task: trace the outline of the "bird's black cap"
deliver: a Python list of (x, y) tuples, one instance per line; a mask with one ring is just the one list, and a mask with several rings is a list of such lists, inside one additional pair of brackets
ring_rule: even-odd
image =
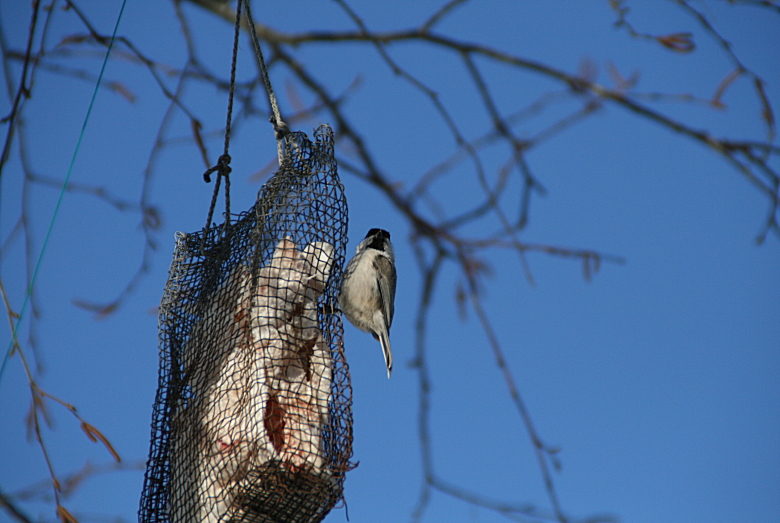
[(367, 238), (373, 235), (376, 235), (381, 238), (388, 239), (390, 238), (390, 234), (388, 231), (381, 229), (375, 228), (371, 228), (366, 235), (366, 239)]
[(386, 243), (389, 242), (390, 236), (389, 232), (382, 229), (374, 228), (367, 233), (366, 238), (370, 240), (366, 247), (382, 251), (384, 251)]

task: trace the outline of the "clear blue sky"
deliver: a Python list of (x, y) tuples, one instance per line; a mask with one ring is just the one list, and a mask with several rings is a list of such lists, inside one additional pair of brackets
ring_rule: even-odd
[[(609, 105), (600, 112), (531, 152), (527, 160), (548, 194), (534, 199), (522, 241), (592, 249), (626, 258), (623, 265), (608, 263), (587, 283), (578, 262), (531, 253), (528, 258), (536, 285), (529, 284), (514, 254), (491, 251), (486, 260), (493, 269), (483, 296), (515, 378), (543, 441), (561, 449), (562, 470), (553, 476), (563, 509), (574, 518), (609, 513), (626, 523), (780, 522), (780, 241), (772, 235), (762, 247), (753, 242), (765, 218), (768, 203), (744, 178), (707, 149)], [(73, 301), (107, 302), (123, 289), (141, 262), (143, 243), (138, 212), (121, 212), (87, 194), (66, 193), (35, 286), (41, 308), (36, 334), (43, 369), (41, 388), (77, 406), (82, 417), (103, 431), (126, 461), (146, 460), (158, 362), (156, 309), (166, 280), (175, 231), (196, 231), (204, 225), (213, 186), (202, 183), (203, 162), (192, 144), (183, 139), (164, 150), (156, 162), (148, 197), (164, 217), (149, 273), (117, 312), (98, 322)], [(393, 232), (400, 280), (392, 336), (396, 365), (391, 381), (386, 379), (379, 347), (370, 336), (346, 326), (346, 341), (354, 394), (354, 460), (361, 464), (346, 477), (346, 499), (351, 523), (409, 521), (422, 482), (417, 424), (417, 372), (411, 366), (419, 276), (408, 241), (412, 230), (377, 190), (342, 171), (350, 209), (350, 253), (369, 227), (383, 227)], [(698, 24), (670, 2), (628, 3), (636, 29), (652, 34), (693, 31), (698, 47), (692, 54), (675, 54), (615, 29), (608, 2), (469, 2), (439, 26), (442, 33), (488, 44), (574, 73), (586, 59), (598, 69), (597, 81), (610, 85), (610, 63), (626, 77), (638, 71), (637, 91), (685, 93), (708, 99), (733, 66)], [(531, 445), (472, 310), (462, 321), (455, 305), (456, 267), (447, 266), (439, 283), (429, 330), (433, 454), (438, 475), (494, 499), (549, 507)], [(300, 58), (336, 93), (360, 79), (345, 108), (388, 178), (408, 187), (456, 147), (426, 98), (392, 73), (369, 46), (353, 44), (306, 50)], [(119, 81), (137, 97), (133, 103), (106, 88), (99, 92), (72, 175), (73, 183), (105, 186), (110, 193), (138, 202), (143, 175), (167, 102), (147, 70), (116, 54), (106, 70), (106, 81)], [(24, 112), (29, 161), (35, 173), (60, 179), (65, 176), (95, 84), (42, 70)], [(769, 99), (780, 108), (780, 14), (721, 1), (696, 2), (745, 63), (764, 79)], [(30, 400), (19, 358), (11, 358), (0, 382), (0, 488), (10, 494), (48, 476), (39, 448), (25, 439), (24, 417)], [(488, 131), (489, 121), (463, 68), (450, 56), (404, 44), (389, 48), (391, 56), (437, 91), (469, 138)], [(762, 140), (761, 109), (748, 79), (740, 79), (726, 92), (723, 111), (669, 101), (655, 107), (717, 136)], [(119, 30), (150, 58), (180, 68), (187, 58), (171, 3), (129, 0)], [(135, 520), (144, 472), (134, 469), (89, 479), (65, 505), (83, 521)], [(261, 183), (251, 176), (275, 157), (275, 142), (265, 120), (240, 121), (233, 143), (233, 211), (249, 208)], [(63, 476), (89, 463), (110, 463), (110, 455), (87, 439), (64, 408), (50, 404), (54, 428), (44, 432), (57, 473)], [(335, 2), (319, 0), (288, 5), (254, 2), (255, 17), (284, 31), (354, 29)], [(478, 63), (494, 81), (490, 88), (507, 114), (563, 87), (534, 74)], [(185, 4), (203, 63), (222, 76), (228, 72), (232, 27), (192, 5)], [(392, 30), (421, 22), (440, 2), (408, 0), (389, 3), (353, 3), (371, 29)], [(0, 183), (0, 238), (5, 241), (20, 212), (22, 174), (18, 152), (14, 152)], [(499, 522), (506, 518), (435, 492), (423, 521)], [(184, 97), (210, 133), (224, 125), (225, 95), (213, 88), (191, 84)], [(28, 199), (35, 255), (40, 251), (59, 191), (33, 184)], [(0, 260), (0, 274), (16, 310), (23, 300), (24, 242), (17, 237)], [(0, 8), (4, 35), (11, 49), (24, 49), (30, 2), (5, 2)], [(435, 189), (454, 208), (464, 208), (473, 196), (473, 173), (464, 165), (458, 178)], [(77, 3), (102, 33), (111, 33), (121, 2), (92, 0)], [(284, 112), (314, 98), (280, 70), (273, 79)], [(515, 128), (520, 136), (533, 136), (575, 104), (558, 104)], [(49, 43), (84, 31), (72, 12), (60, 11), (53, 18)], [(97, 75), (103, 50), (57, 61)], [(22, 503), (30, 515), (53, 521), (51, 503)], [(242, 40), (239, 78), (253, 76), (248, 40)], [(177, 114), (168, 136), (188, 138), (188, 121)], [(214, 160), (222, 147), (218, 131), (206, 142)], [(334, 509), (326, 522), (346, 522), (345, 509)], [(499, 151), (487, 166), (497, 167), (506, 157)], [(309, 133), (324, 117), (301, 124)], [(10, 102), (2, 96), (0, 114), (8, 114)], [(14, 87), (21, 70), (17, 62), (12, 68)], [(4, 321), (3, 351), (11, 338)]]

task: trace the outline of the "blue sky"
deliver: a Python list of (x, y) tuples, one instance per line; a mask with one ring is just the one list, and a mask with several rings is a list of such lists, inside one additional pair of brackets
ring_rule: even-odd
[[(704, 147), (610, 105), (530, 152), (526, 158), (547, 195), (535, 197), (520, 241), (592, 249), (626, 259), (624, 265), (606, 262), (589, 283), (577, 261), (529, 253), (534, 285), (530, 285), (514, 253), (493, 250), (483, 257), (493, 270), (482, 294), (512, 372), (543, 441), (559, 448), (562, 470), (553, 475), (562, 507), (573, 519), (608, 513), (627, 523), (749, 521), (780, 521), (780, 241), (771, 235), (761, 247), (754, 240), (766, 216), (767, 202), (742, 176)], [(166, 148), (156, 161), (148, 198), (163, 214), (149, 273), (116, 313), (98, 321), (73, 301), (108, 302), (122, 290), (140, 264), (144, 240), (137, 211), (120, 212), (91, 195), (66, 192), (35, 284), (42, 309), (35, 331), (44, 371), (38, 382), (44, 390), (78, 407), (80, 415), (104, 432), (126, 461), (146, 460), (158, 362), (156, 309), (166, 280), (175, 231), (197, 231), (204, 225), (213, 186), (202, 183), (203, 163), (190, 141), (182, 140)], [(413, 230), (378, 190), (341, 170), (350, 209), (349, 254), (370, 227), (390, 229), (396, 248), (399, 284), (392, 336), (396, 366), (391, 380), (386, 379), (379, 347), (370, 336), (346, 326), (346, 350), (353, 382), (355, 469), (347, 475), (345, 492), (350, 522), (408, 521), (422, 484), (418, 430), (418, 375), (411, 363), (420, 278), (409, 242)], [(626, 77), (638, 71), (637, 92), (687, 93), (708, 99), (733, 66), (695, 21), (670, 2), (628, 4), (637, 30), (654, 34), (692, 31), (698, 48), (691, 54), (676, 54), (615, 29), (608, 2), (468, 2), (441, 24), (439, 32), (491, 45), (574, 73), (588, 59), (598, 71), (597, 81), (609, 85), (610, 63)], [(431, 435), (435, 468), (441, 478), (494, 499), (550, 507), (532, 448), (473, 310), (460, 318), (454, 292), (462, 277), (451, 263), (439, 278), (429, 326), (428, 360), (432, 383)], [(390, 180), (406, 188), (455, 149), (454, 141), (426, 98), (389, 70), (368, 45), (348, 44), (303, 48), (299, 57), (335, 93), (352, 88), (345, 110)], [(147, 162), (167, 103), (149, 72), (117, 55), (108, 64), (105, 79), (120, 82), (136, 95), (134, 104), (108, 89), (99, 91), (71, 176), (74, 183), (104, 186), (112, 194), (137, 203)], [(24, 113), (29, 160), (36, 174), (65, 178), (95, 83), (40, 70)], [(773, 106), (780, 106), (779, 16), (771, 11), (713, 1), (697, 3), (747, 66), (763, 78)], [(18, 357), (11, 358), (0, 382), (0, 488), (11, 494), (48, 476), (39, 448), (25, 439), (24, 417), (31, 399)], [(468, 139), (487, 133), (491, 124), (463, 67), (446, 53), (403, 44), (388, 47), (391, 57), (437, 91)], [(724, 95), (725, 110), (670, 101), (653, 104), (658, 110), (719, 136), (758, 140), (765, 136), (756, 95), (748, 79), (739, 79)], [(180, 68), (187, 57), (170, 2), (128, 1), (118, 32), (155, 60)], [(134, 521), (144, 474), (140, 469), (102, 475), (87, 482), (65, 505), (85, 522), (113, 515)], [(265, 119), (241, 121), (231, 144), (234, 211), (250, 207), (261, 184), (252, 176), (275, 157), (275, 144)], [(111, 462), (103, 448), (88, 441), (67, 411), (52, 403), (53, 429), (43, 431), (56, 471), (63, 476), (84, 466)], [(336, 3), (317, 0), (289, 9), (255, 2), (255, 17), (283, 31), (354, 29)], [(562, 87), (539, 75), (477, 61), (506, 115)], [(183, 9), (194, 29), (200, 59), (220, 76), (228, 72), (232, 27), (186, 2)], [(364, 2), (351, 5), (373, 30), (394, 30), (417, 24), (437, 8), (438, 2), (405, 1), (393, 6)], [(226, 96), (210, 86), (190, 84), (184, 98), (211, 134), (207, 145), (214, 160), (219, 155)], [(493, 522), (507, 519), (434, 491), (423, 521)], [(0, 238), (5, 241), (20, 211), (22, 170), (15, 151), (0, 181)], [(34, 184), (28, 197), (34, 255), (39, 253), (59, 194), (55, 189)], [(0, 259), (0, 274), (16, 311), (23, 301), (24, 243), (17, 237)], [(462, 163), (454, 175), (434, 187), (438, 198), (455, 209), (466, 208), (478, 186), (468, 163)], [(23, 49), (29, 18), (29, 2), (0, 5), (2, 29), (10, 48)], [(315, 99), (278, 67), (270, 71), (283, 111)], [(533, 136), (577, 105), (560, 101), (514, 128), (519, 136)], [(88, 1), (77, 3), (102, 33), (111, 33), (121, 3)], [(83, 28), (70, 11), (57, 11), (50, 30), (50, 45)], [(103, 50), (58, 61), (97, 75)], [(28, 513), (47, 522), (54, 519), (51, 503), (21, 503)], [(238, 79), (253, 77), (249, 42), (242, 40)], [(189, 122), (178, 113), (171, 122), (170, 137), (189, 137)], [(484, 155), (488, 170), (505, 162), (506, 152), (497, 146)], [(329, 120), (323, 114), (300, 124), (305, 132)], [(474, 236), (497, 226), (488, 221), (465, 231)], [(507, 199), (519, 198), (520, 180), (510, 180)], [(325, 521), (346, 522), (346, 510), (338, 507)], [(1, 97), (0, 114), (10, 111), (9, 97)], [(12, 66), (15, 86), (21, 67)]]

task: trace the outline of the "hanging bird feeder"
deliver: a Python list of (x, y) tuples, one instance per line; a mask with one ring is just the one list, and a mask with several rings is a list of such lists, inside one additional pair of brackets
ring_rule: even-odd
[[(160, 309), (160, 368), (158, 389), (153, 412), (151, 446), (139, 516), (141, 523), (294, 522), (319, 522), (343, 496), (343, 485), (352, 452), (351, 384), (343, 347), (343, 324), (337, 306), (347, 239), (347, 205), (334, 158), (333, 131), (326, 125), (316, 130), (311, 141), (304, 133), (288, 131), (280, 119), (260, 53), (259, 58), (273, 107), (281, 169), (262, 187), (255, 205), (232, 221), (226, 204), (225, 222), (216, 226), (211, 220), (220, 180), (225, 177), (226, 203), (229, 199), (229, 107), (225, 151), (216, 167), (217, 183), (206, 229), (192, 234), (179, 233)], [(246, 0), (238, 1), (236, 39), (244, 3), (249, 27), (254, 28)], [(256, 52), (261, 52), (253, 31)]]

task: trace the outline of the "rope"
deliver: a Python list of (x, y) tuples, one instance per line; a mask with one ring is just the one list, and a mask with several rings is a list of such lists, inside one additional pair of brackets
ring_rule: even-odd
[(206, 225), (201, 241), (201, 254), (204, 254), (206, 240), (211, 225), (222, 178), (225, 177), (226, 219), (226, 232), (230, 227), (230, 184), (229, 175), (231, 171), (230, 164), (231, 158), (228, 154), (231, 128), (231, 124), (235, 85), (235, 79), (242, 4), (245, 8), (245, 13), (264, 84), (268, 95), (272, 113), (270, 121), (273, 126), (277, 145), (277, 155), (280, 168), (285, 157), (284, 139), (290, 133), (289, 126), (282, 120), (278, 105), (270, 80), (251, 12), (249, 0), (239, 0), (237, 4), (228, 103), (224, 150), (216, 165), (208, 169), (203, 175), (204, 181), (210, 183), (212, 173), (216, 172), (217, 176)]
[(225, 231), (230, 227), (230, 184), (229, 175), (233, 169), (229, 166), (231, 159), (229, 152), (229, 147), (235, 86), (235, 81), (237, 61), (238, 44), (240, 28), (242, 0), (237, 3), (230, 81), (223, 154), (219, 158), (217, 164), (206, 171), (203, 175), (205, 183), (211, 183), (211, 173), (217, 172), (217, 178), (208, 214), (206, 225), (201, 243), (201, 254), (204, 254), (205, 244), (209, 229), (211, 225), (219, 191), (221, 178), (225, 177), (225, 190), (226, 210), (225, 214), (226, 226)]
[(270, 120), (274, 128), (277, 145), (278, 161), (281, 168), (284, 157), (284, 151), (283, 140), (290, 131), (286, 123), (283, 122), (269, 77), (254, 23), (251, 13), (249, 0), (239, 0), (239, 5), (244, 2), (246, 9), (246, 16), (256, 55), (260, 68), (261, 73), (269, 99), (272, 112)]
[(20, 311), (12, 332), (12, 337), (0, 368), (0, 379), (1, 379), (12, 350), (18, 343), (17, 332), (23, 318), (25, 310), (30, 300), (32, 292), (54, 225), (66, 191), (85, 132), (96, 98), (117, 33), (127, 0), (123, 0), (106, 53), (86, 114), (62, 187), (39, 255)]

